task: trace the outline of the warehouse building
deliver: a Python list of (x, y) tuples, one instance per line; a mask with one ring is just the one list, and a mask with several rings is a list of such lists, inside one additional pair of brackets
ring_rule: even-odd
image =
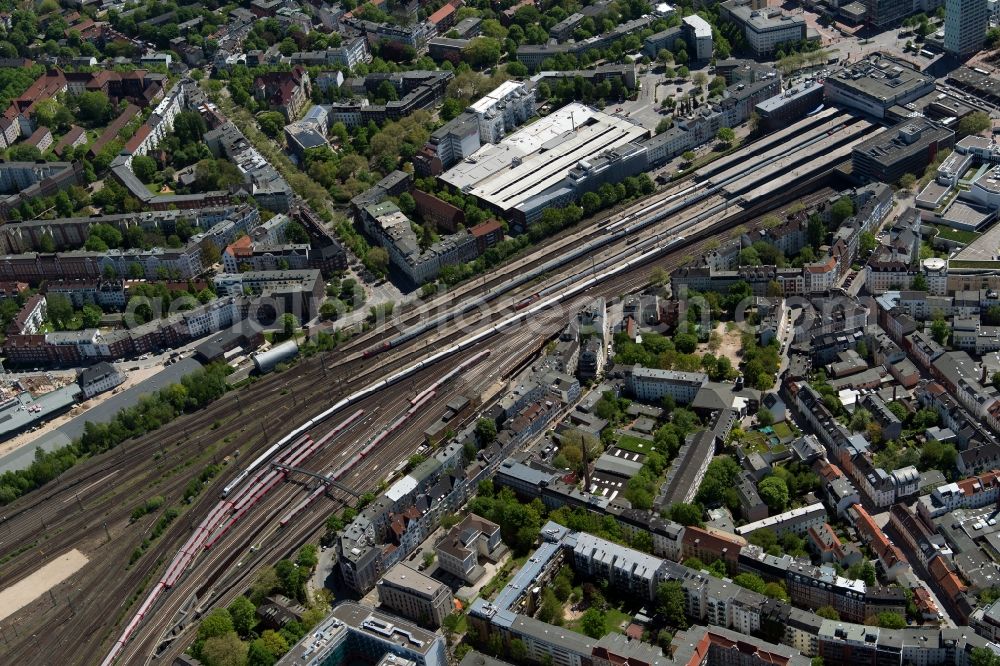
[(649, 131), (624, 119), (609, 115), (578, 103), (572, 103), (503, 139), (499, 144), (484, 146), (441, 176), (442, 181), (458, 190), (476, 197), (485, 206), (524, 227), (538, 219), (545, 208), (570, 204), (585, 192), (595, 189), (604, 182), (616, 182), (628, 176), (643, 172), (647, 165), (645, 151), (636, 143), (649, 136)]

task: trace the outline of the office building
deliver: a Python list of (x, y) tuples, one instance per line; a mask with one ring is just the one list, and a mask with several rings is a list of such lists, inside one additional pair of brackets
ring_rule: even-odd
[(954, 132), (921, 117), (906, 120), (895, 126), (877, 134), (854, 147), (851, 155), (855, 176), (867, 181), (879, 181), (883, 183), (895, 183), (905, 174), (922, 174), (939, 150), (952, 147), (954, 143)]
[(983, 46), (989, 22), (987, 0), (946, 0), (945, 7), (945, 26), (944, 45), (947, 52), (959, 58), (965, 58), (979, 51)]
[(917, 5), (910, 0), (863, 0), (866, 19), (870, 26), (882, 30), (899, 23), (916, 10)]
[(338, 666), (345, 664), (413, 663), (417, 666), (448, 666), (444, 637), (379, 612), (362, 604), (348, 601), (337, 605), (326, 618), (277, 662), (278, 666)]
[(827, 101), (857, 109), (879, 119), (885, 118), (888, 109), (897, 105), (904, 105), (935, 91), (935, 80), (933, 76), (918, 71), (909, 63), (878, 53), (874, 53), (827, 78), (824, 84)]
[(730, 0), (719, 5), (720, 9), (720, 16), (739, 26), (745, 37), (747, 44), (757, 57), (771, 54), (784, 44), (796, 44), (807, 39), (806, 22), (802, 16), (786, 14), (779, 9), (772, 9), (765, 7), (758, 8), (747, 0)]

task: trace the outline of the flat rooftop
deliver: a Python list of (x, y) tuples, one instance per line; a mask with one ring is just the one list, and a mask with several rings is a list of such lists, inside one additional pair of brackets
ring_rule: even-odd
[(967, 245), (959, 253), (955, 255), (954, 259), (966, 261), (993, 261), (996, 256), (1000, 253), (1000, 224), (993, 224), (980, 236)]
[[(55, 390), (41, 395), (33, 399), (26, 393), (8, 401), (6, 405), (0, 409), (0, 436), (7, 437), (17, 433), (38, 421), (51, 418), (72, 406), (76, 401), (74, 396), (82, 390), (75, 382)], [(30, 448), (33, 455), (35, 447), (23, 447)]]
[(749, 4), (739, 4), (735, 2), (730, 2), (725, 4), (728, 11), (734, 15), (739, 21), (748, 25), (756, 32), (760, 32), (805, 23), (804, 17), (798, 15), (787, 14), (776, 8), (766, 8), (759, 10), (752, 9)]
[(851, 89), (864, 95), (887, 104), (925, 89), (932, 90), (935, 84), (934, 78), (915, 70), (906, 63), (889, 57), (874, 54), (867, 59), (863, 60), (827, 79), (827, 85)]
[(648, 136), (649, 131), (620, 118), (608, 115), (580, 104), (573, 103), (507, 137), (500, 144), (485, 146), (441, 176), (443, 181), (500, 209), (506, 211), (564, 182), (570, 169), (606, 151)]
[(853, 148), (853, 152), (863, 154), (877, 163), (884, 165), (892, 164), (905, 156), (927, 150), (933, 143), (942, 141), (953, 135), (951, 131), (937, 126), (923, 118), (911, 118), (873, 136), (858, 144)]
[(379, 584), (383, 583), (409, 592), (428, 599), (433, 599), (444, 584), (402, 564), (397, 563), (384, 574)]
[(811, 94), (815, 94), (820, 87), (817, 83), (811, 82), (807, 82), (784, 91), (779, 95), (767, 99), (757, 104), (756, 108), (765, 112), (772, 112), (787, 104), (798, 100)]
[(469, 106), (469, 111), (481, 114), (486, 113), (493, 105), (502, 100), (509, 95), (517, 93), (523, 88), (523, 83), (516, 81), (506, 81), (489, 93)]

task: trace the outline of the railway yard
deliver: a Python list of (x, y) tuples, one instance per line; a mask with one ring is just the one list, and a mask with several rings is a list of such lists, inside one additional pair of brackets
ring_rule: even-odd
[[(492, 272), (422, 302), (330, 352), (305, 358), (289, 369), (228, 394), (206, 408), (76, 466), (45, 487), (7, 506), (0, 525), (0, 587), (15, 583), (72, 548), (85, 553), (90, 561), (74, 575), (0, 623), (7, 663), (30, 663), (41, 652), (54, 664), (168, 663), (187, 646), (192, 619), (242, 593), (260, 570), (318, 537), (328, 516), (357, 495), (374, 488), (415, 451), (424, 430), (444, 412), (444, 404), (456, 396), (481, 396), (515, 372), (564, 326), (567, 311), (596, 296), (615, 298), (644, 288), (654, 268), (674, 269), (733, 226), (752, 224), (768, 212), (795, 199), (809, 205), (830, 196), (832, 173), (871, 127), (867, 121), (830, 109), (745, 147), (596, 224), (586, 224)], [(131, 563), (126, 564), (153, 527), (148, 518), (130, 522), (133, 509), (155, 494), (178, 506), (187, 483), (205, 467), (228, 458), (230, 462)], [(302, 469), (331, 479), (325, 483)]]

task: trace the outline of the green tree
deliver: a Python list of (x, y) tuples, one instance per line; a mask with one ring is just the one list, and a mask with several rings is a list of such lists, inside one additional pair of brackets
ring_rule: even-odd
[(735, 140), (735, 131), (728, 127), (723, 127), (718, 130), (717, 135), (717, 139), (722, 143), (726, 145), (731, 145)]
[(679, 333), (674, 338), (674, 344), (677, 351), (684, 354), (689, 354), (694, 352), (698, 341), (696, 335), (689, 333)]
[(917, 177), (913, 174), (907, 173), (902, 175), (899, 180), (898, 184), (901, 190), (906, 191), (912, 190), (917, 181)]
[(826, 235), (826, 229), (819, 215), (815, 214), (809, 216), (808, 221), (807, 233), (809, 242), (813, 249), (817, 249), (824, 242)]
[(174, 118), (173, 133), (179, 141), (179, 145), (187, 145), (200, 143), (207, 130), (206, 124), (200, 114), (195, 111), (182, 111)]
[(862, 254), (868, 254), (875, 250), (878, 246), (877, 240), (873, 234), (869, 232), (863, 232), (860, 237), (859, 244), (859, 248)]
[(702, 526), (702, 509), (698, 504), (676, 503), (670, 506), (667, 512), (670, 519), (685, 526)]
[(117, 248), (121, 246), (123, 237), (120, 231), (115, 227), (109, 224), (103, 223), (99, 223), (93, 225), (90, 229), (85, 247), (91, 251), (104, 251), (110, 248)]
[(874, 566), (870, 561), (865, 560), (852, 565), (847, 572), (847, 577), (856, 580), (863, 580), (868, 585), (874, 585), (876, 581), (876, 574)]
[(510, 655), (515, 663), (522, 663), (528, 658), (528, 649), (524, 642), (520, 638), (515, 638), (509, 641), (508, 647)]
[(344, 304), (338, 299), (329, 299), (320, 306), (320, 317), (326, 320), (336, 320), (344, 310)]
[(970, 666), (996, 666), (1000, 660), (989, 647), (976, 647), (971, 650), (969, 658), (969, 662)]
[(153, 180), (157, 171), (157, 163), (153, 158), (145, 155), (134, 155), (131, 164), (134, 174), (144, 183), (151, 183)]
[(563, 605), (557, 598), (554, 592), (550, 587), (546, 587), (543, 592), (542, 601), (538, 615), (540, 620), (549, 624), (561, 625), (563, 620)]
[(371, 270), (381, 275), (385, 275), (388, 271), (389, 263), (389, 256), (387, 250), (381, 247), (373, 247), (368, 252), (364, 260), (365, 266)]
[(753, 591), (763, 594), (765, 589), (766, 585), (762, 578), (759, 575), (751, 573), (743, 573), (733, 577), (733, 582), (740, 586)]
[(308, 244), (310, 240), (308, 233), (303, 225), (298, 222), (292, 221), (286, 225), (283, 232), (284, 238), (286, 243), (295, 244)]
[(824, 618), (836, 621), (840, 621), (840, 616), (838, 611), (831, 606), (826, 605), (821, 607), (816, 610), (816, 614)]
[(65, 330), (71, 323), (74, 315), (74, 311), (71, 303), (68, 298), (60, 294), (49, 294), (46, 298), (46, 302), (47, 318), (57, 330)]
[(56, 251), (54, 240), (51, 233), (45, 232), (39, 239), (38, 252), (50, 253)]
[(854, 214), (854, 205), (852, 200), (847, 196), (843, 196), (836, 201), (831, 207), (830, 211), (832, 223), (837, 227), (844, 221)]
[(894, 612), (880, 612), (877, 617), (877, 623), (879, 627), (890, 629), (901, 629), (906, 627), (907, 623), (904, 617), (898, 613)]
[(462, 52), (462, 59), (475, 69), (484, 69), (495, 66), (499, 60), (502, 54), (502, 45), (498, 40), (484, 36), (473, 38)]
[(229, 605), (228, 610), (231, 617), (233, 626), (235, 630), (241, 637), (248, 637), (257, 623), (256, 614), (256, 609), (252, 602), (245, 596), (239, 596)]
[(580, 620), (580, 624), (581, 628), (585, 634), (593, 638), (602, 638), (606, 632), (605, 621), (606, 623), (606, 614), (597, 608), (591, 606), (583, 615)]
[(860, 432), (866, 429), (866, 428), (871, 421), (871, 413), (867, 410), (857, 406), (852, 416), (850, 423), (851, 430), (854, 432)]
[(220, 636), (212, 637), (205, 641), (200, 650), (200, 657), (206, 666), (245, 666), (248, 652), (248, 644), (243, 642), (233, 630)]
[(948, 323), (940, 313), (936, 313), (931, 326), (931, 334), (933, 339), (939, 344), (944, 345), (950, 336), (950, 327)]
[(958, 126), (958, 133), (962, 135), (979, 134), (990, 128), (992, 124), (990, 117), (987, 113), (980, 111), (976, 111), (966, 116), (959, 121)]
[(223, 190), (243, 182), (243, 176), (234, 163), (224, 159), (204, 159), (197, 162), (195, 166), (195, 186), (200, 192), (208, 191)]
[(744, 266), (759, 266), (763, 263), (757, 250), (753, 247), (748, 247), (741, 250), (739, 254), (739, 263)]
[(761, 481), (758, 485), (758, 491), (762, 500), (768, 505), (769, 510), (773, 513), (781, 513), (787, 508), (789, 501), (789, 491), (784, 481), (780, 478), (776, 476), (769, 476)]
[[(263, 133), (270, 138), (275, 139), (279, 139), (282, 135), (285, 124), (285, 118), (280, 112), (272, 111), (264, 111), (257, 115), (257, 121)], [(390, 83), (389, 86), (395, 92)], [(382, 83), (389, 83), (386, 80)]]
[(82, 311), (82, 324), (84, 328), (95, 328), (99, 326), (103, 313), (99, 307), (88, 303), (83, 306)]
[(481, 444), (485, 446), (496, 440), (497, 432), (496, 423), (491, 419), (481, 418), (476, 422), (475, 432)]
[(113, 112), (112, 106), (107, 96), (103, 92), (97, 91), (80, 93), (74, 100), (77, 110), (77, 118), (83, 122), (93, 126), (99, 125), (108, 120)]
[(217, 608), (208, 613), (202, 620), (199, 626), (197, 637), (203, 641), (215, 637), (222, 636), (230, 632), (235, 632), (232, 617), (227, 609), (221, 608)]
[(763, 592), (764, 595), (770, 598), (788, 602), (790, 601), (790, 597), (783, 583), (784, 582), (770, 582), (765, 585)]
[(18, 144), (8, 149), (8, 160), (13, 161), (33, 162), (41, 159), (41, 153), (36, 146), (24, 144)]
[(913, 278), (911, 282), (910, 288), (915, 291), (928, 291), (928, 285), (926, 277), (922, 272), (918, 272)]
[(685, 630), (688, 625), (685, 613), (686, 605), (684, 592), (680, 582), (671, 580), (660, 584), (657, 588), (656, 595), (656, 604), (657, 610), (671, 625)]
[(600, 210), (602, 203), (600, 196), (594, 192), (585, 192), (581, 198), (581, 203), (585, 215), (591, 215)]
[(246, 666), (272, 666), (276, 663), (277, 658), (267, 647), (263, 640), (259, 638), (250, 642), (246, 660)]

